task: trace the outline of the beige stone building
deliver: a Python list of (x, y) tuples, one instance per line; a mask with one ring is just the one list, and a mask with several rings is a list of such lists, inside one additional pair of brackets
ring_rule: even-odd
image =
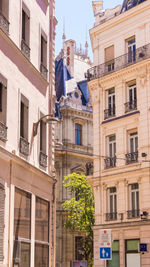
[[(56, 92), (58, 103), (57, 101), (56, 108), (57, 115), (60, 119), (60, 121), (55, 128), (55, 142), (56, 146), (55, 153), (55, 163), (57, 182), (57, 189), (56, 202), (57, 206), (56, 225), (56, 267), (74, 267), (79, 265), (85, 267), (84, 262), (80, 263), (84, 259), (82, 254), (81, 241), (80, 242), (83, 233), (79, 232), (71, 232), (65, 229), (64, 225), (66, 220), (66, 215), (62, 207), (62, 203), (71, 197), (63, 186), (63, 180), (65, 176), (73, 172), (82, 173), (86, 173), (86, 166), (89, 167), (92, 162), (92, 112), (91, 103), (89, 97), (89, 91), (87, 85), (87, 80), (85, 80), (84, 74), (91, 65), (87, 52), (87, 42), (85, 51), (76, 48), (75, 40), (67, 40), (66, 42), (63, 34), (64, 42), (63, 49), (60, 54), (56, 59), (56, 70), (55, 74), (56, 82)], [(88, 171), (93, 171), (89, 168), (87, 168)]]
[(53, 120), (54, 108), (53, 98), (54, 92), (54, 45), (55, 27), (56, 21), (54, 12), (55, 6), (55, 1), (41, 0), (25, 0), (17, 1), (1, 0), (0, 3), (0, 115), (0, 267), (9, 267), (48, 267), (55, 266), (55, 183), (56, 181), (53, 170), (54, 156), (53, 127), (47, 124), (48, 120)]
[[(95, 202), (94, 250), (94, 266), (106, 266), (104, 261), (100, 259), (100, 248), (99, 229), (111, 229), (113, 238), (112, 255), (112, 261), (107, 261), (107, 266), (134, 267), (145, 267), (150, 265), (150, 136), (150, 40), (150, 1), (127, 1), (125, 0), (122, 5), (112, 9), (103, 10), (103, 1), (94, 1), (93, 6), (95, 21), (94, 27), (90, 31), (91, 40), (94, 57), (94, 66), (87, 72), (89, 89), (91, 94), (93, 106), (93, 123), (94, 175), (88, 178), (94, 188)], [(138, 252), (138, 243), (143, 243), (147, 244), (148, 252), (142, 253)]]

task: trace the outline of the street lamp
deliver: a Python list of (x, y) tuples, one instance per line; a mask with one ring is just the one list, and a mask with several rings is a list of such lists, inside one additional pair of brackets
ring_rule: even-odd
[(57, 122), (60, 120), (57, 118), (53, 117), (53, 115), (52, 114), (48, 114), (43, 116), (35, 123), (33, 123), (33, 136), (36, 136), (37, 134), (37, 132), (38, 126), (41, 121), (47, 117), (50, 117), (46, 119), (46, 123), (53, 122)]

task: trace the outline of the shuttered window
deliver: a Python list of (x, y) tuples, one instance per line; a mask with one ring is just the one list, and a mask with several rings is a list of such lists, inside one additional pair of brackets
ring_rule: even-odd
[(3, 246), (4, 230), (4, 213), (5, 197), (5, 192), (4, 188), (0, 183), (0, 262), (4, 261), (3, 260)]
[(114, 46), (113, 45), (107, 48), (105, 48), (105, 62), (108, 62), (113, 60), (114, 58)]

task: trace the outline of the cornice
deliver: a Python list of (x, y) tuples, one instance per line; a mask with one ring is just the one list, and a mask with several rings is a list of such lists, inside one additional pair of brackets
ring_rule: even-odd
[(73, 109), (70, 107), (63, 107), (62, 109), (61, 107), (61, 112), (62, 116), (72, 116), (72, 114), (75, 115), (79, 115), (90, 118), (92, 119), (93, 115), (93, 112), (91, 111), (81, 110)]
[(30, 70), (34, 72), (39, 79), (46, 85), (44, 86), (48, 86), (49, 84), (49, 82), (43, 78), (42, 74), (38, 70), (31, 62), (31, 61), (26, 58), (23, 54), (18, 46), (14, 43), (12, 39), (8, 36), (0, 29), (0, 34), (5, 41), (10, 45), (11, 48), (15, 50), (15, 54), (16, 53), (20, 56), (20, 60), (23, 60), (25, 63), (26, 64), (29, 66), (29, 72)]
[(91, 42), (95, 35), (99, 34), (109, 29), (113, 28), (118, 25), (125, 21), (130, 19), (139, 14), (144, 12), (145, 11), (149, 8), (150, 8), (150, 2), (148, 1), (146, 1), (142, 3), (141, 4), (134, 7), (109, 20), (103, 23), (96, 26), (91, 29), (90, 30)]
[(10, 152), (4, 148), (0, 146), (0, 157), (1, 157), (8, 162), (10, 162), (10, 161), (14, 164), (20, 165), (20, 166), (24, 168), (28, 171), (30, 171), (34, 173), (42, 178), (46, 179), (47, 180), (51, 183), (55, 183), (56, 181), (56, 180), (52, 175), (51, 177), (48, 173), (44, 172), (40, 169), (33, 165), (29, 162)]

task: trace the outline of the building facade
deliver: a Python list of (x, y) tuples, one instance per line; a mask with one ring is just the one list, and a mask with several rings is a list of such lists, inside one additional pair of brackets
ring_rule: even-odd
[[(79, 262), (84, 260), (82, 253), (81, 240), (83, 233), (79, 232), (71, 232), (64, 227), (67, 216), (62, 207), (62, 203), (66, 200), (70, 199), (71, 196), (63, 186), (63, 182), (64, 176), (74, 172), (79, 173), (86, 173), (86, 165), (89, 172), (91, 171), (90, 167), (92, 163), (92, 112), (91, 103), (89, 97), (89, 91), (87, 85), (87, 81), (84, 77), (84, 74), (91, 65), (87, 53), (87, 42), (85, 52), (76, 49), (75, 42), (74, 40), (65, 41), (65, 37), (64, 40), (63, 49), (60, 54), (56, 59), (56, 71), (55, 75), (56, 81), (56, 94), (58, 102), (56, 104), (56, 115), (60, 118), (60, 122), (56, 125), (55, 140), (56, 149), (55, 150), (55, 165), (57, 181), (57, 188), (56, 203), (57, 207), (56, 224), (56, 267), (62, 267), (79, 266)], [(74, 265), (77, 260), (78, 265)], [(85, 266), (83, 262), (80, 266)]]
[[(112, 9), (103, 10), (103, 1), (94, 1), (93, 6), (95, 18), (95, 22), (94, 26), (90, 31), (91, 40), (94, 57), (94, 67), (88, 70), (87, 75), (89, 81), (88, 84), (92, 99), (93, 109), (93, 126), (94, 172), (93, 176), (89, 176), (89, 180), (93, 186), (95, 198), (95, 215), (94, 238), (94, 266), (106, 266), (104, 261), (100, 259), (99, 246), (100, 248), (99, 229), (111, 229), (113, 241), (112, 248), (112, 261), (107, 261), (107, 266), (135, 267), (147, 267), (150, 263), (150, 154), (150, 145), (149, 141), (150, 127), (150, 116), (149, 112), (150, 102), (150, 94), (149, 90), (150, 78), (150, 25), (149, 21), (150, 11), (150, 1), (127, 1), (125, 0), (122, 5)], [(147, 244), (148, 252), (140, 253), (138, 247), (140, 243)]]
[(54, 45), (55, 27), (56, 21), (54, 12), (55, 6), (55, 1), (51, 0), (25, 0), (17, 1), (1, 0), (0, 3), (0, 109), (0, 267), (21, 267), (46, 267), (55, 266), (55, 200), (54, 187), (56, 180), (54, 174), (54, 153), (53, 127), (47, 124), (47, 119), (52, 120), (54, 112), (54, 55)]

